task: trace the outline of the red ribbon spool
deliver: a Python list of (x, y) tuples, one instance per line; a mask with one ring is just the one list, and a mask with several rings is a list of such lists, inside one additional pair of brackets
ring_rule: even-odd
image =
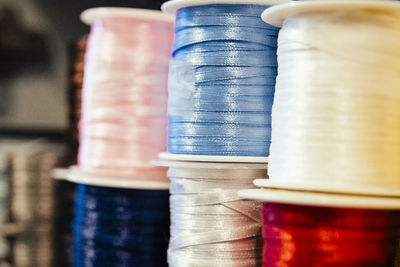
[(264, 203), (263, 210), (264, 225), (263, 230), (264, 245), (263, 252), (263, 267), (317, 267), (338, 266), (343, 267), (394, 266), (394, 253), (397, 246), (397, 233), (400, 215), (399, 211), (350, 209), (313, 207), (281, 204)]

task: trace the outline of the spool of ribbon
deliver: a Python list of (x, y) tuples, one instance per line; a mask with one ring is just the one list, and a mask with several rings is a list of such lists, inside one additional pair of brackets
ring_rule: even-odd
[(306, 13), (286, 20), (280, 32), (278, 52), (279, 71), (272, 114), (272, 141), (269, 165), (270, 180), (290, 183), (331, 186), (347, 188), (362, 186), (373, 188), (399, 189), (400, 163), (400, 75), (400, 53), (398, 47), (400, 43), (400, 13), (377, 7), (365, 9), (361, 8), (339, 11), (326, 11)]
[(87, 36), (84, 36), (76, 43), (71, 44), (69, 48), (69, 88), (68, 92), (69, 112), (68, 146), (68, 154), (69, 160), (72, 165), (76, 165), (78, 151), (79, 145), (79, 124), (81, 116), (82, 91), (84, 71), (84, 60), (86, 52), (87, 44)]
[(4, 225), (10, 220), (10, 198), (11, 200), (10, 193), (10, 187), (11, 183), (10, 178), (10, 155), (1, 150), (1, 143), (0, 145), (0, 223), (3, 227), (0, 231), (0, 264), (6, 264), (9, 258), (10, 254), (10, 243), (7, 237)]
[[(9, 210), (10, 218), (1, 230), (8, 234), (6, 243), (0, 242), (0, 254), (3, 254), (4, 245), (9, 246), (10, 250), (5, 258), (1, 255), (0, 260), (10, 261), (13, 266), (57, 266), (61, 267), (68, 266), (72, 259), (71, 255), (72, 243), (65, 240), (71, 239), (72, 232), (73, 204), (67, 200), (73, 198), (74, 186), (68, 183), (55, 180), (51, 175), (53, 169), (64, 163), (65, 154), (63, 145), (38, 141), (34, 142), (18, 141), (11, 145), (11, 152), (6, 152), (10, 157), (8, 178), (10, 182)], [(0, 151), (5, 150), (0, 144)], [(61, 205), (66, 200), (68, 205)]]
[(74, 224), (74, 267), (105, 266), (125, 267), (132, 266), (148, 266), (152, 267), (167, 266), (166, 255), (169, 237), (169, 207), (168, 203), (169, 191), (163, 191), (120, 189), (79, 185), (76, 198), (76, 212)]
[(260, 15), (268, 6), (240, 4), (218, 4), (184, 7), (177, 11), (175, 30), (175, 39), (169, 77), (169, 104), (168, 108), (169, 128), (168, 151), (175, 154), (243, 156), (268, 156), (270, 143), (271, 119), (270, 115), (273, 99), (277, 69), (276, 52), (278, 29), (262, 22)]
[(224, 169), (217, 168), (211, 163), (197, 163), (198, 167), (171, 167), (168, 172), (171, 182), (170, 196), (171, 222), (171, 237), (168, 252), (168, 265), (173, 267), (190, 266), (212, 266), (230, 267), (257, 266), (261, 264), (261, 221), (260, 214), (261, 204), (255, 201), (245, 200), (237, 195), (238, 190), (251, 187), (253, 180), (257, 177), (266, 177), (265, 168), (246, 168), (238, 164), (224, 164)]
[(167, 106), (167, 81), (170, 46), (173, 36), (173, 23), (158, 11), (144, 11), (147, 13), (152, 12), (151, 17), (133, 16), (141, 12), (135, 10), (133, 15), (128, 13), (131, 11), (127, 9), (119, 15), (99, 17), (92, 25), (88, 42), (83, 89), (79, 155), (79, 166), (83, 171), (96, 172), (113, 176), (142, 177), (146, 180), (166, 181), (165, 170), (161, 168), (150, 166), (149, 161), (157, 157), (158, 153), (166, 150)]
[(310, 207), (282, 204), (265, 203), (263, 207), (264, 224), (263, 229), (264, 246), (263, 253), (263, 267), (341, 266), (349, 267), (382, 266), (393, 266), (394, 252), (397, 246), (400, 211), (347, 209), (315, 207)]

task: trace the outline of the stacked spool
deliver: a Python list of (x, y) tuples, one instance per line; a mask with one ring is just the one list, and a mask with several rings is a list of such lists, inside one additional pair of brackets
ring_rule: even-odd
[(166, 253), (169, 236), (169, 227), (168, 182), (165, 168), (152, 166), (148, 163), (161, 151), (165, 151), (166, 143), (167, 78), (170, 46), (173, 36), (173, 18), (156, 11), (125, 8), (96, 8), (85, 11), (80, 18), (87, 24), (91, 25), (91, 32), (88, 38), (85, 61), (78, 161), (78, 166), (72, 166), (68, 172), (68, 180), (78, 184), (75, 206), (74, 235), (74, 266), (166, 266)]
[[(1, 152), (0, 155), (0, 225), (2, 225), (0, 232), (0, 265), (5, 267), (9, 265), (10, 259), (10, 254), (11, 254), (9, 242), (7, 238), (8, 233), (6, 225), (10, 219), (10, 180), (9, 176), (10, 168), (10, 158), (7, 153)], [(1, 149), (1, 143), (0, 146)]]
[(267, 164), (270, 144), (271, 112), (277, 70), (276, 53), (278, 28), (265, 24), (261, 19), (261, 12), (273, 4), (287, 1), (237, 1), (233, 0), (199, 1), (176, 0), (165, 3), (161, 8), (165, 12), (176, 15), (175, 28), (175, 39), (169, 73), (168, 128), (168, 153), (161, 153), (156, 164), (169, 167), (168, 175), (171, 181), (171, 236), (168, 252), (168, 266), (259, 266), (261, 262), (262, 239), (261, 234), (262, 221), (260, 215), (261, 205), (255, 201), (250, 201), (236, 195), (239, 190), (252, 187), (252, 180), (258, 177), (267, 178)]
[(398, 229), (400, 221), (400, 176), (399, 109), (400, 105), (399, 56), (397, 48), (400, 43), (400, 4), (395, 1), (301, 1), (270, 8), (263, 13), (263, 18), (267, 23), (282, 27), (279, 37), (278, 54), (279, 71), (272, 115), (272, 139), (269, 166), (269, 179), (255, 180), (255, 184), (263, 189), (242, 190), (239, 194), (243, 197), (263, 201), (264, 229), (263, 266), (394, 266), (394, 253), (398, 246)]
[(0, 146), (0, 150), (10, 159), (7, 164), (8, 173), (6, 174), (8, 183), (7, 184), (10, 189), (9, 198), (9, 208), (8, 215), (2, 229), (5, 232), (9, 254), (5, 260), (13, 266), (66, 266), (58, 263), (66, 262), (65, 258), (59, 258), (60, 250), (62, 254), (66, 247), (51, 237), (57, 237), (62, 233), (57, 231), (57, 221), (65, 221), (65, 215), (68, 211), (70, 207), (62, 207), (62, 209), (56, 209), (58, 200), (63, 198), (65, 194), (65, 190), (60, 194), (56, 194), (55, 190), (56, 184), (51, 175), (51, 170), (64, 162), (64, 150), (61, 145), (39, 141), (35, 142), (18, 141), (4, 146)]

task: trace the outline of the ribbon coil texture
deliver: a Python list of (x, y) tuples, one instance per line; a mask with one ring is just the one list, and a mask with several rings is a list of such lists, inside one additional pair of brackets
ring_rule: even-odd
[(169, 102), (168, 106), (169, 128), (168, 150), (172, 153), (179, 154), (245, 156), (268, 156), (270, 143), (271, 113), (277, 70), (276, 52), (278, 29), (264, 23), (259, 16), (267, 6), (255, 5), (233, 5), (223, 4), (188, 7), (180, 9), (177, 14), (175, 29), (175, 39), (169, 77)]
[(79, 185), (76, 198), (76, 212), (74, 224), (74, 267), (85, 267), (106, 266), (110, 267), (147, 266), (156, 267), (167, 266), (166, 256), (169, 236), (169, 222), (168, 191), (137, 190), (108, 188)]
[(241, 199), (236, 193), (241, 189), (252, 187), (252, 181), (256, 178), (266, 178), (265, 169), (218, 169), (208, 168), (202, 169), (170, 168), (168, 174), (171, 179), (171, 195), (170, 199), (171, 221), (171, 236), (168, 253), (168, 260), (169, 266), (177, 267), (190, 266), (202, 267), (211, 266), (232, 267), (259, 266), (261, 262), (261, 220), (260, 216), (261, 204), (250, 200)]
[(263, 209), (264, 224), (263, 229), (264, 246), (263, 253), (263, 267), (303, 267), (332, 266), (356, 267), (377, 266), (393, 266), (394, 254), (398, 239), (399, 211), (345, 209), (335, 208), (308, 207), (292, 205), (265, 203)]
[(271, 180), (334, 184), (346, 186), (350, 184), (376, 187), (399, 188), (400, 166), (400, 61), (400, 16), (398, 12), (374, 10), (352, 10), (302, 16), (286, 20), (280, 32), (278, 53), (279, 71), (272, 114), (272, 140), (269, 167), (269, 175)]
[(152, 20), (142, 20), (135, 18), (111, 17), (97, 20), (93, 23), (87, 49), (82, 100), (82, 111), (80, 135), (79, 162), (80, 168), (86, 171), (108, 173), (114, 176), (145, 177), (146, 180), (165, 180), (165, 169), (150, 166), (149, 161), (157, 157), (158, 153), (166, 150), (167, 108), (167, 85), (168, 65), (173, 35), (173, 27), (172, 22)]

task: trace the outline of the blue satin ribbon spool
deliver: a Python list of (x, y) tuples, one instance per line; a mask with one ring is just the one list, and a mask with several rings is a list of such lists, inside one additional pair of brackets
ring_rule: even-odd
[(125, 189), (118, 189), (83, 185), (79, 185), (76, 197), (76, 211), (74, 223), (74, 267), (111, 266), (116, 267), (141, 266), (152, 267), (167, 266), (167, 253), (170, 221), (169, 214), (169, 191)]
[(169, 78), (169, 130), (168, 149), (170, 153), (180, 154), (237, 156), (269, 156), (271, 128), (271, 114), (277, 71), (277, 59), (276, 55), (278, 28), (269, 25), (262, 21), (260, 15), (268, 6), (256, 5), (219, 4), (187, 7), (180, 9), (177, 14), (175, 29), (176, 33)]

